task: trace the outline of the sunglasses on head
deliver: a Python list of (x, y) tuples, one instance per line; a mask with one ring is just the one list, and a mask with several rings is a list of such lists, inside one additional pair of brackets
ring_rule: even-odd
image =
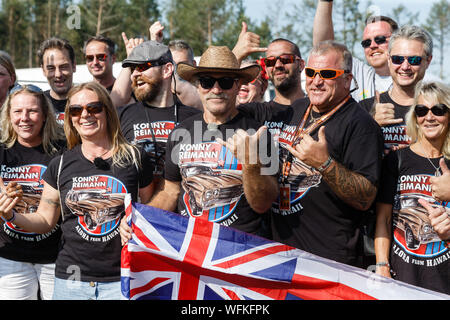
[(410, 65), (415, 66), (417, 66), (421, 64), (423, 58), (420, 56), (403, 56), (394, 55), (390, 56), (392, 63), (397, 65), (401, 65), (405, 60), (406, 59)]
[(37, 93), (42, 93), (42, 89), (36, 86), (31, 84), (25, 85), (16, 84), (10, 91), (9, 94), (12, 94), (22, 89), (26, 89), (32, 92)]
[(234, 84), (238, 79), (230, 77), (215, 78), (211, 77), (199, 77), (198, 79), (200, 84), (203, 89), (209, 89), (213, 88), (216, 82), (219, 84), (220, 88), (224, 90), (228, 90), (232, 88)]
[(305, 71), (306, 76), (310, 78), (314, 78), (317, 73), (323, 79), (330, 80), (335, 79), (344, 74), (345, 73), (349, 73), (349, 71), (348, 70), (336, 69), (316, 69), (308, 67), (307, 68), (306, 66)]
[(427, 115), (430, 110), (436, 116), (441, 116), (445, 115), (448, 111), (447, 105), (443, 104), (437, 104), (430, 108), (424, 105), (420, 105), (416, 105), (414, 110), (417, 117), (423, 117)]
[[(387, 42), (387, 38), (389, 37), (383, 36), (376, 36), (373, 40), (375, 43), (379, 45)], [(370, 47), (371, 43), (372, 43), (372, 39), (367, 39), (362, 41), (361, 40), (361, 44), (363, 48), (367, 48)]]
[(103, 103), (99, 102), (93, 102), (85, 105), (70, 105), (68, 109), (69, 111), (69, 115), (72, 116), (80, 116), (82, 113), (84, 109), (90, 114), (97, 114), (103, 111), (104, 106)]
[(95, 58), (99, 61), (103, 62), (106, 61), (108, 55), (106, 54), (98, 54), (94, 55), (87, 55), (85, 56), (86, 62), (90, 63), (90, 62), (94, 61), (94, 57)]
[(283, 64), (290, 64), (294, 62), (297, 58), (297, 56), (293, 54), (285, 54), (280, 56), (274, 57), (266, 57), (264, 60), (266, 67), (272, 67), (276, 65), (277, 60), (281, 60), (279, 61)]

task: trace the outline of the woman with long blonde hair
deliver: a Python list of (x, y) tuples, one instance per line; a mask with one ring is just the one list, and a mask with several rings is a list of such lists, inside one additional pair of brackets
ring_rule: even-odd
[[(52, 107), (41, 89), (32, 85), (25, 86), (16, 85), (10, 92), (2, 109), (0, 123), (1, 128), (0, 151), (1, 175), (5, 184), (10, 188), (22, 189), (23, 194), (15, 209), (22, 214), (33, 215), (39, 204), (43, 187), (41, 182), (42, 176), (51, 160), (63, 151), (64, 145), (62, 130), (58, 127)], [(11, 221), (7, 220), (0, 229), (0, 299), (11, 299), (15, 300), (30, 299), (37, 299), (40, 291), (40, 299), (47, 300), (52, 298), (53, 290), (55, 264), (61, 232), (57, 224), (43, 237), (39, 234), (20, 228)]]
[(391, 153), (385, 158), (381, 184), (376, 206), (377, 218), (375, 241), (375, 248), (377, 264), (377, 273), (389, 277), (393, 276), (398, 280), (444, 293), (450, 294), (449, 272), (450, 268), (450, 260), (443, 257), (448, 255), (449, 250), (446, 239), (441, 239), (434, 229), (427, 211), (421, 204), (425, 201), (450, 213), (447, 203), (438, 201), (433, 196), (430, 178), (442, 174), (439, 163), (443, 158), (448, 167), (450, 163), (450, 132), (449, 128), (450, 114), (450, 88), (446, 85), (438, 82), (420, 83), (416, 87), (414, 104), (406, 115), (407, 133), (412, 138), (410, 146)]
[(153, 169), (148, 156), (126, 142), (120, 131), (119, 121), (114, 107), (105, 89), (97, 83), (92, 82), (73, 87), (68, 94), (68, 102), (65, 110), (64, 129), (66, 135), (68, 150), (52, 161), (43, 177), (44, 185), (42, 200), (35, 215), (22, 215), (8, 209), (18, 201), (2, 195), (0, 199), (0, 211), (5, 219), (11, 220), (19, 226), (38, 233), (46, 233), (61, 217), (62, 241), (56, 262), (54, 300), (79, 299), (120, 299), (120, 262), (121, 242), (119, 234), (120, 221), (124, 214), (124, 194), (131, 194), (133, 201), (148, 202)]

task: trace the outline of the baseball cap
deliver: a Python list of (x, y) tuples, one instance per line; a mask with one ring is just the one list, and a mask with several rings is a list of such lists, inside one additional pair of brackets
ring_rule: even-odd
[(164, 63), (171, 62), (173, 63), (173, 60), (171, 52), (168, 46), (158, 42), (150, 40), (151, 41), (146, 41), (135, 47), (128, 57), (122, 61), (122, 67), (126, 68), (132, 65), (142, 64), (146, 62), (153, 61), (159, 61)]

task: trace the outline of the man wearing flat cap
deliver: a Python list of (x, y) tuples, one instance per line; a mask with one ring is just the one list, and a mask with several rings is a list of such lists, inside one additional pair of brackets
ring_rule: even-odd
[[(241, 83), (251, 82), (261, 72), (258, 65), (241, 68), (236, 58), (228, 47), (213, 47), (207, 49), (202, 56), (198, 66), (179, 63), (177, 69), (179, 76), (195, 85), (202, 101), (204, 112), (182, 122), (171, 134), (167, 144), (166, 161), (164, 175), (164, 189), (153, 198), (150, 205), (171, 211), (177, 210), (180, 214), (197, 218), (207, 219), (245, 232), (266, 236), (264, 225), (265, 215), (277, 195), (278, 189), (276, 177), (278, 170), (277, 151), (269, 149), (274, 145), (266, 127), (260, 127), (256, 121), (241, 114), (236, 108), (236, 99)], [(269, 164), (267, 153), (274, 153), (275, 163)]]
[(138, 102), (117, 108), (121, 124), (122, 132), (128, 141), (133, 144), (142, 146), (144, 150), (150, 154), (155, 166), (153, 185), (154, 189), (160, 185), (164, 168), (165, 148), (168, 136), (173, 129), (180, 121), (200, 112), (194, 108), (182, 105), (171, 91), (171, 85), (174, 69), (174, 65), (171, 52), (167, 46), (154, 41), (145, 41), (133, 49), (128, 58), (123, 61), (122, 66), (132, 68), (131, 85), (135, 96)]

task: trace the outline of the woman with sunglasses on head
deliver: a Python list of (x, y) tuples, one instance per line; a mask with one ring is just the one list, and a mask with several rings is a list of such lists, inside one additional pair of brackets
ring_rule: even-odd
[[(50, 161), (62, 151), (64, 145), (62, 132), (56, 121), (52, 106), (41, 90), (37, 87), (31, 85), (27, 86), (16, 85), (10, 92), (2, 109), (1, 116), (1, 139), (0, 152), (1, 174), (4, 184), (8, 184), (8, 189), (18, 189), (21, 197), (14, 210), (19, 213), (29, 216), (35, 215), (36, 210), (40, 202), (43, 187), (41, 179)], [(61, 233), (58, 223), (42, 235), (17, 226), (12, 219), (4, 221), (0, 229), (0, 299), (20, 300), (25, 299), (37, 299), (39, 290), (41, 299), (46, 300), (51, 299), (53, 292), (55, 262)]]
[(375, 239), (376, 265), (376, 273), (389, 277), (393, 275), (395, 279), (439, 292), (450, 293), (449, 273), (450, 267), (450, 260), (445, 258), (449, 253), (448, 243), (439, 238), (434, 230), (427, 211), (420, 203), (424, 200), (431, 202), (433, 207), (441, 207), (450, 215), (450, 210), (445, 203), (440, 202), (433, 198), (430, 179), (441, 174), (439, 163), (444, 157), (447, 167), (450, 163), (450, 133), (449, 129), (450, 113), (450, 88), (442, 83), (436, 82), (424, 83), (420, 82), (416, 88), (415, 103), (406, 116), (407, 131), (412, 140), (410, 146), (390, 153), (384, 160), (381, 186), (376, 205), (377, 219)]
[(120, 299), (120, 261), (121, 243), (119, 233), (119, 225), (124, 212), (124, 200), (126, 193), (131, 194), (133, 201), (149, 201), (149, 188), (152, 178), (153, 168), (146, 153), (127, 143), (120, 130), (120, 125), (115, 108), (107, 92), (100, 84), (90, 82), (72, 88), (68, 94), (68, 103), (65, 110), (66, 115), (64, 125), (68, 150), (51, 162), (43, 177), (44, 188), (40, 204), (35, 215), (22, 215), (9, 210), (18, 201), (4, 196), (0, 199), (0, 212), (5, 219), (12, 220), (19, 226), (27, 230), (44, 233), (54, 227), (60, 217), (62, 221), (61, 226), (62, 234), (61, 247), (56, 261), (54, 299), (58, 300), (113, 299)]

